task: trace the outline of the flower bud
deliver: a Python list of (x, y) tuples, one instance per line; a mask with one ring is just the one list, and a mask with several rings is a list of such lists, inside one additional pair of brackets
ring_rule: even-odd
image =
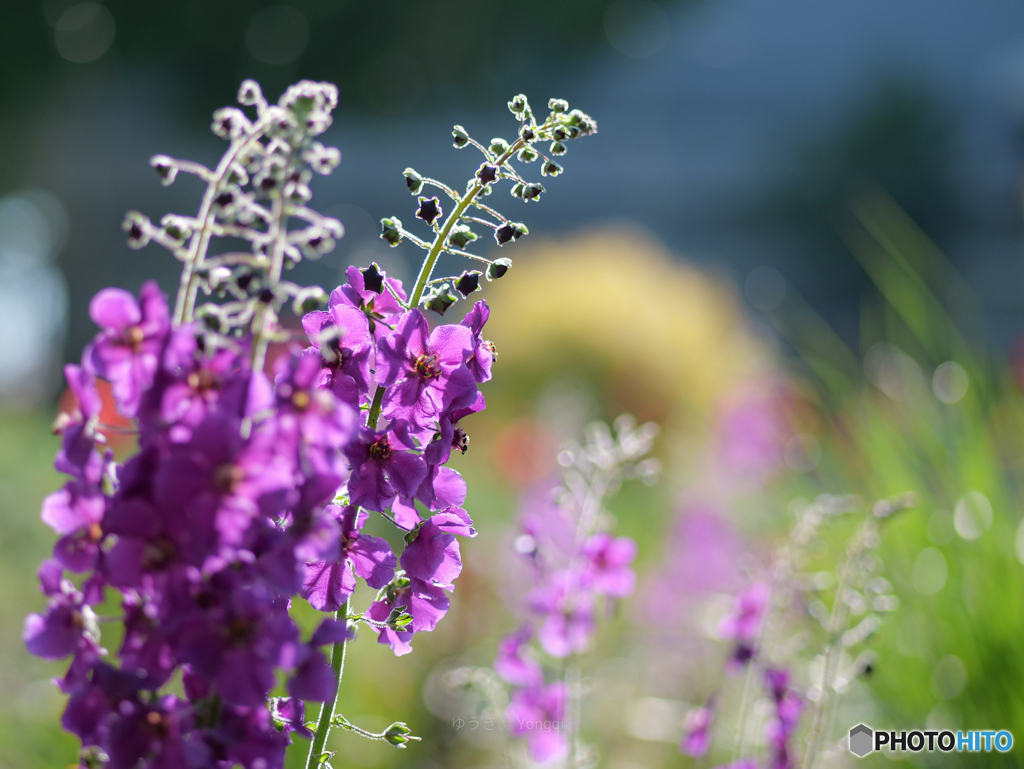
[(495, 166), (484, 162), (479, 168), (476, 173), (476, 177), (482, 185), (489, 185), (497, 180), (498, 176), (498, 168)]
[(130, 211), (126, 214), (122, 224), (122, 230), (128, 233), (128, 246), (133, 249), (140, 249), (149, 243), (150, 237), (148, 230), (150, 223), (149, 218), (137, 211)]
[(518, 182), (511, 188), (510, 192), (512, 196), (522, 199), (524, 194), (525, 186), (522, 182)]
[(474, 270), (472, 271), (464, 271), (454, 284), (455, 289), (465, 297), (480, 289), (479, 283), (482, 272)]
[(396, 216), (391, 218), (385, 218), (381, 220), (382, 226), (382, 231), (381, 238), (385, 240), (392, 248), (396, 246), (402, 241), (402, 224)]
[(459, 299), (451, 290), (447, 283), (436, 286), (422, 301), (424, 305), (427, 309), (442, 315)]
[(536, 138), (536, 134), (533, 126), (527, 125), (521, 129), (520, 136), (523, 141), (527, 142), (531, 142)]
[(559, 175), (563, 170), (562, 166), (553, 161), (549, 160), (544, 163), (542, 167), (542, 175), (547, 176), (551, 176), (553, 177)]
[(370, 290), (378, 294), (382, 294), (384, 287), (384, 276), (380, 271), (378, 265), (374, 262), (368, 267), (361, 270), (364, 281), (364, 285), (365, 289)]
[(560, 114), (566, 112), (568, 109), (568, 102), (562, 99), (551, 98), (548, 103), (548, 106), (552, 113)]
[(419, 205), (415, 216), (430, 224), (443, 215), (443, 210), (437, 197), (426, 198), (421, 196), (418, 200)]
[(538, 200), (541, 194), (546, 191), (543, 185), (538, 183), (534, 183), (525, 185), (522, 196), (524, 200)]
[(499, 137), (500, 138), (493, 138), (490, 143), (489, 150), (495, 155), (501, 155), (508, 151), (509, 145), (507, 141)]
[(264, 102), (264, 98), (260, 86), (255, 80), (247, 79), (241, 85), (238, 92), (237, 101), (244, 106), (253, 106)]
[(411, 168), (405, 168), (404, 174), (409, 191), (413, 194), (417, 194), (422, 190), (423, 184), (423, 177)]
[(178, 170), (177, 164), (169, 157), (162, 155), (156, 155), (150, 159), (150, 164), (156, 171), (161, 180), (161, 183), (165, 186), (172, 184), (176, 177)]
[(561, 156), (565, 154), (567, 150), (566, 145), (559, 141), (554, 141), (550, 146), (550, 151), (552, 155), (557, 156)]
[(454, 138), (454, 142), (453, 143), (456, 148), (463, 148), (469, 144), (469, 135), (462, 126), (458, 125), (453, 127), (452, 134)]
[(407, 743), (412, 740), (420, 741), (420, 738), (411, 735), (411, 730), (404, 722), (395, 722), (388, 727), (384, 734), (386, 741), (399, 748), (405, 748)]
[(517, 157), (521, 162), (525, 162), (527, 163), (532, 162), (537, 159), (538, 153), (531, 147), (525, 146), (517, 152)]
[(510, 241), (514, 241), (523, 235), (528, 234), (528, 230), (524, 224), (513, 222), (506, 222), (495, 230), (495, 239), (500, 247)]
[(304, 288), (298, 293), (293, 301), (292, 309), (297, 316), (301, 317), (310, 312), (321, 309), (327, 304), (328, 296), (322, 287), (318, 286), (310, 286)]
[(406, 610), (405, 607), (393, 607), (386, 621), (387, 626), (393, 630), (402, 631), (412, 622), (413, 618)]
[(568, 132), (564, 126), (555, 126), (552, 130), (552, 136), (556, 141), (561, 142), (569, 138)]
[(521, 118), (523, 115), (529, 108), (527, 97), (523, 94), (519, 94), (512, 99), (508, 104), (509, 109), (517, 118)]
[(503, 277), (508, 271), (512, 264), (510, 259), (502, 257), (495, 260), (487, 267), (487, 276), (488, 280), (494, 280)]
[(449, 244), (460, 249), (464, 249), (470, 243), (476, 240), (478, 236), (467, 226), (463, 225), (456, 225), (452, 230), (449, 237)]

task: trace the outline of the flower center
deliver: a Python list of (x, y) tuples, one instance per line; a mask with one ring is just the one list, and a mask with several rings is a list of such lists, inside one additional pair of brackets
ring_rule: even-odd
[(418, 357), (415, 363), (415, 369), (417, 374), (424, 378), (436, 378), (440, 376), (442, 372), (437, 355), (424, 353)]
[(219, 466), (214, 470), (213, 479), (213, 483), (214, 487), (218, 492), (226, 494), (232, 492), (236, 483), (240, 481), (245, 477), (245, 473), (243, 469), (233, 464), (224, 464)]
[(392, 454), (392, 449), (385, 436), (383, 436), (374, 443), (370, 445), (369, 450), (370, 458), (376, 461), (386, 461)]
[(214, 389), (218, 384), (218, 380), (208, 370), (203, 369), (191, 373), (186, 380), (188, 385), (193, 391), (202, 392)]
[(138, 351), (145, 338), (145, 333), (138, 324), (129, 328), (127, 332), (127, 341), (134, 351)]
[(462, 428), (455, 427), (452, 440), (452, 447), (459, 450), (464, 455), (468, 449), (469, 441), (469, 437)]
[(310, 397), (308, 393), (300, 390), (295, 393), (291, 399), (294, 406), (299, 410), (303, 410), (309, 406), (310, 402)]

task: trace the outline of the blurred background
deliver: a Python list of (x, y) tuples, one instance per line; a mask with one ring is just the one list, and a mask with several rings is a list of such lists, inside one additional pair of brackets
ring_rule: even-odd
[[(510, 551), (519, 494), (554, 471), (556, 448), (594, 418), (612, 419), (625, 410), (663, 426), (658, 451), (666, 469), (658, 487), (626, 488), (612, 503), (620, 531), (639, 540), (641, 591), (619, 611), (591, 656), (587, 727), (609, 768), (695, 765), (675, 749), (686, 711), (729, 682), (712, 674), (729, 652), (713, 633), (728, 598), (768, 565), (800, 502), (824, 492), (875, 498), (914, 489), (921, 505), (886, 528), (881, 556), (902, 607), (877, 633), (875, 674), (851, 686), (834, 737), (859, 720), (880, 726), (948, 725), (1024, 731), (1019, 687), (1024, 678), (1023, 404), (1017, 377), (1024, 372), (1024, 239), (1024, 6), (1009, 0), (834, 0), (588, 0), (377, 4), (311, 0), (275, 5), (247, 0), (19, 1), (0, 7), (0, 483), (0, 691), (0, 768), (67, 766), (75, 745), (56, 728), (62, 702), (48, 680), (58, 669), (26, 656), (19, 635), (23, 614), (41, 607), (33, 573), (53, 542), (37, 515), (41, 499), (58, 485), (49, 428), (62, 390), (61, 363), (76, 360), (93, 333), (87, 302), (104, 285), (136, 289), (151, 275), (173, 291), (177, 265), (156, 247), (130, 252), (119, 223), (128, 208), (152, 216), (194, 210), (201, 188), (187, 180), (162, 188), (147, 161), (155, 152), (214, 163), (224, 145), (208, 131), (211, 112), (232, 100), (242, 78), (257, 78), (270, 98), (300, 77), (337, 82), (342, 100), (326, 142), (342, 148), (342, 166), (314, 187), (314, 204), (347, 226), (337, 250), (294, 277), (332, 289), (348, 265), (376, 261), (398, 278), (415, 276), (417, 252), (386, 248), (377, 236), (380, 217), (411, 212), (401, 173), (406, 166), (457, 185), (479, 161), (450, 147), (450, 125), (460, 123), (479, 140), (512, 133), (507, 99), (523, 91), (538, 105), (557, 95), (595, 116), (601, 133), (574, 146), (540, 207), (508, 199), (500, 209), (530, 225), (532, 235), (504, 253), (517, 261), (508, 279), (485, 288), (494, 312), (488, 330), (501, 356), (462, 464), (481, 537), (463, 546), (467, 563), (449, 618), (399, 661), (367, 637), (355, 645), (343, 695), (345, 712), (367, 729), (406, 719), (426, 740), (407, 752), (338, 734), (345, 766), (508, 766), (504, 733), (453, 729), (452, 718), (477, 716), (443, 684), (448, 669), (490, 664), (497, 636), (516, 626), (491, 565)], [(841, 527), (816, 553), (821, 570), (834, 569), (849, 531)], [(972, 755), (963, 765), (1014, 765), (1012, 755)], [(794, 668), (805, 685), (815, 667), (811, 642)]]

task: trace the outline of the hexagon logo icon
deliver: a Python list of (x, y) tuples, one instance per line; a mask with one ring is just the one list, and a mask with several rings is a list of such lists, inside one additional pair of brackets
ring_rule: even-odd
[(871, 728), (863, 724), (859, 724), (850, 730), (849, 735), (849, 748), (851, 753), (861, 758), (873, 751), (873, 732)]

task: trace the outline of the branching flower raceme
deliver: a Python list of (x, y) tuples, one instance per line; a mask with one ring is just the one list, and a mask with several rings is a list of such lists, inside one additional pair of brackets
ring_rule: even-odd
[[(412, 291), (374, 266), (348, 269), (347, 283), (331, 292), (285, 280), (285, 270), (331, 251), (344, 227), (310, 207), (312, 175), (332, 173), (342, 157), (317, 139), (330, 125), (338, 90), (328, 83), (299, 82), (270, 105), (255, 82), (244, 82), (235, 106), (216, 111), (212, 131), (230, 143), (216, 168), (159, 155), (150, 161), (166, 185), (185, 172), (207, 184), (196, 215), (167, 214), (157, 223), (134, 211), (123, 222), (132, 248), (157, 242), (184, 265), (173, 307), (152, 281), (138, 295), (107, 287), (91, 301), (90, 316), (101, 330), (66, 376), (78, 405), (54, 424), (62, 443), (55, 464), (70, 480), (43, 503), (42, 518), (60, 537), (38, 573), (47, 607), (26, 617), (23, 636), (30, 652), (50, 660), (72, 658), (59, 686), (68, 698), (62, 726), (81, 739), (80, 767), (204, 769), (281, 767), (294, 734), (312, 739), (306, 767), (329, 766), (328, 733), (335, 726), (400, 747), (416, 739), (401, 721), (376, 734), (360, 728), (335, 711), (346, 646), (361, 621), (398, 655), (410, 652), (415, 634), (432, 630), (446, 613), (461, 563), (458, 539), (477, 533), (465, 509), (466, 484), (446, 462), (468, 442), (461, 420), (485, 407), (478, 385), (490, 379), (495, 351), (482, 335), (489, 313), (485, 301), (476, 301), (463, 322), (432, 327), (424, 311), (442, 312), (509, 270), (509, 259), (489, 260), (466, 251), (477, 225), (492, 227), (499, 246), (527, 232), (479, 200), (507, 178), (517, 199), (536, 200), (544, 186), (526, 182), (511, 162), (541, 159), (544, 176), (562, 171), (535, 146), (550, 141), (552, 154), (564, 154), (566, 140), (596, 132), (594, 120), (556, 99), (540, 124), (521, 95), (509, 104), (520, 125), (516, 139), (483, 146), (455, 127), (456, 147), (475, 145), (485, 159), (463, 193), (407, 170), (410, 191), (437, 186), (452, 200), (447, 217), (438, 198), (419, 197), (417, 215), (434, 234), (426, 241), (406, 231), (397, 219), (384, 219), (382, 237), (394, 246), (407, 239), (428, 252)], [(109, 381), (118, 409), (136, 427), (139, 449), (120, 464), (107, 445), (96, 378)], [(296, 595), (330, 615), (305, 639), (288, 612)], [(404, 532), (406, 547), (396, 554), (385, 540), (362, 533), (370, 515), (381, 515)], [(431, 278), (441, 252), (468, 258), (487, 267), (448, 278)], [(364, 612), (349, 610), (358, 578), (381, 592)], [(100, 626), (117, 622), (119, 649), (102, 648)], [(304, 722), (306, 701), (323, 703), (316, 724)], [(302, 320), (300, 337), (281, 319), (289, 310)], [(288, 696), (269, 696), (282, 679)]]
[[(882, 616), (899, 606), (888, 582), (878, 574), (879, 562), (875, 552), (880, 542), (879, 525), (897, 512), (915, 504), (913, 494), (875, 503), (847, 545), (845, 556), (833, 572), (806, 573), (809, 553), (820, 539), (822, 525), (831, 519), (859, 510), (857, 498), (823, 496), (802, 510), (791, 535), (775, 556), (769, 580), (755, 582), (737, 596), (732, 609), (717, 628), (721, 639), (733, 645), (726, 670), (744, 673), (742, 696), (734, 727), (732, 769), (813, 769), (825, 752), (836, 749), (836, 741), (829, 738), (837, 695), (842, 694), (854, 678), (872, 672), (873, 653), (865, 645), (882, 622)], [(713, 723), (720, 720), (713, 696), (706, 706), (691, 712), (679, 749), (694, 757), (705, 756), (711, 747)], [(785, 640), (792, 635), (801, 610), (819, 623), (825, 635), (818, 654), (811, 661), (798, 659)], [(762, 748), (749, 746), (754, 698), (765, 701)], [(799, 686), (794, 677), (795, 665), (807, 663), (812, 672), (809, 685)], [(796, 739), (803, 725), (806, 741)], [(831, 594), (831, 609), (824, 603)]]
[[(616, 433), (600, 422), (590, 426), (586, 444), (570, 446), (559, 454), (559, 463), (566, 468), (561, 483), (544, 485), (525, 496), (522, 509), (522, 532), (516, 540), (516, 550), (528, 561), (534, 584), (526, 600), (530, 616), (524, 625), (501, 641), (493, 668), (513, 688), (507, 713), (512, 733), (525, 737), (529, 757), (538, 763), (565, 757), (572, 767), (585, 750), (579, 739), (580, 683), (575, 657), (588, 648), (605, 604), (631, 596), (636, 580), (632, 565), (637, 553), (636, 543), (628, 537), (614, 537), (609, 531), (611, 521), (602, 504), (624, 479), (639, 477), (653, 483), (658, 471), (657, 460), (646, 458), (658, 429), (652, 422), (639, 427), (626, 415), (615, 422)], [(547, 675), (540, 659), (549, 659), (555, 675)]]

